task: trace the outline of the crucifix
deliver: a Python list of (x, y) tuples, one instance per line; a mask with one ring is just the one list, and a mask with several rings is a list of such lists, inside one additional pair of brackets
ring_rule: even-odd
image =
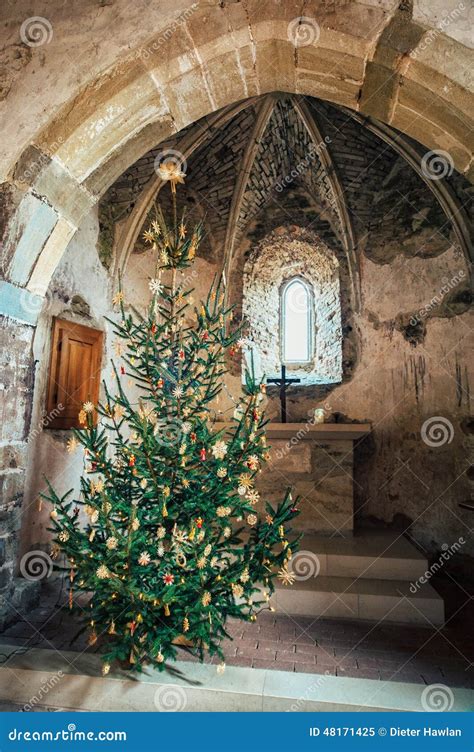
[(281, 370), (281, 378), (267, 378), (267, 383), (279, 386), (279, 394), (281, 405), (281, 423), (287, 423), (286, 397), (286, 392), (287, 386), (293, 383), (300, 383), (301, 380), (297, 378), (286, 378), (286, 366), (282, 363)]

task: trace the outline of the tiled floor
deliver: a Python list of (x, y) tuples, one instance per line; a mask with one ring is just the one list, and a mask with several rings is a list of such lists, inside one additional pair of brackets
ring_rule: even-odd
[[(452, 687), (472, 688), (473, 684), (474, 637), (472, 612), (468, 610), (469, 602), (456, 611), (454, 603), (446, 626), (441, 630), (411, 626), (400, 626), (287, 616), (266, 611), (260, 614), (256, 623), (247, 623), (233, 620), (228, 624), (233, 640), (227, 640), (223, 647), (228, 665), (258, 668), (266, 668), (318, 674), (429, 684), (442, 683)], [(70, 613), (61, 595), (53, 583), (44, 589), (40, 607), (23, 616), (0, 637), (0, 642), (16, 645), (20, 648), (39, 647), (78, 651), (88, 650), (85, 633), (77, 637), (80, 626)], [(183, 649), (179, 656), (180, 660), (197, 661), (196, 657)], [(0, 664), (6, 661), (2, 658), (0, 645)]]

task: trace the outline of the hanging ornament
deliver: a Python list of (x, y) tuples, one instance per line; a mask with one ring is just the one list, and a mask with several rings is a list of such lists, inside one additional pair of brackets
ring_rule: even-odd
[(201, 448), (200, 453), (200, 459), (201, 461), (205, 461), (206, 459), (206, 450), (205, 448)]
[(97, 641), (97, 635), (94, 629), (90, 634), (88, 640), (88, 642), (89, 646), (93, 646)]
[(187, 560), (185, 554), (181, 551), (176, 554), (176, 561), (177, 565), (183, 568), (187, 565)]
[(180, 349), (178, 353), (178, 359), (182, 361), (186, 360), (185, 359), (185, 353), (183, 349)]
[(199, 517), (195, 520), (197, 528), (201, 529), (203, 524), (203, 518), (201, 517)]
[(160, 163), (158, 170), (158, 174), (162, 181), (166, 182), (170, 182), (172, 194), (176, 194), (176, 187), (178, 183), (184, 184), (185, 173), (182, 169), (182, 164), (171, 160)]
[(68, 440), (67, 445), (67, 452), (71, 454), (74, 453), (79, 445), (79, 441), (73, 436)]
[(157, 387), (161, 389), (163, 387), (164, 383), (164, 382), (163, 378), (159, 378), (157, 382)]

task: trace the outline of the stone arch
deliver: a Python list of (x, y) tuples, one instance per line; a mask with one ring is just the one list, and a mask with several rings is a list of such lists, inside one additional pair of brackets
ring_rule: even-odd
[[(470, 116), (472, 109), (467, 88), (468, 49), (442, 33), (428, 39), (429, 31), (396, 3), (378, 7), (354, 3), (324, 9), (314, 0), (305, 5), (305, 17), (313, 19), (314, 44), (296, 46), (290, 32), (299, 16), (299, 4), (248, 0), (245, 4), (221, 3), (217, 9), (199, 5), (181, 16), (180, 33), (164, 34), (162, 29), (138, 49), (132, 50), (76, 93), (33, 138), (11, 170), (10, 182), (24, 194), (6, 243), (5, 256), (14, 248), (14, 257), (8, 264), (8, 278), (14, 289), (9, 291), (20, 314), (32, 324), (30, 296), (44, 293), (56, 265), (83, 217), (123, 169), (154, 145), (201, 118), (245, 98), (277, 90), (326, 99), (393, 125), (432, 149), (446, 149), (459, 172), (468, 173), (471, 165)], [(14, 290), (19, 287), (27, 288), (22, 298)], [(37, 228), (32, 240), (31, 223)], [(446, 64), (448, 58), (457, 64)]]

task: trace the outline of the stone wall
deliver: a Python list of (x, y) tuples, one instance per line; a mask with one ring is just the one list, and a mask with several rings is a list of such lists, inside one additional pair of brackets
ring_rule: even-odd
[[(444, 298), (439, 289), (446, 286), (446, 280), (466, 279), (467, 271), (464, 260), (454, 247), (435, 259), (399, 259), (389, 267), (381, 267), (365, 258), (363, 280), (364, 307), (361, 314), (352, 316), (360, 338), (360, 359), (351, 379), (334, 389), (325, 398), (312, 387), (291, 390), (288, 403), (291, 420), (306, 421), (314, 407), (324, 407), (330, 420), (372, 421), (373, 436), (360, 442), (355, 454), (355, 502), (358, 525), (373, 522), (394, 524), (404, 519), (414, 537), (429, 552), (445, 543), (450, 544), (461, 536), (468, 540), (469, 521), (458, 502), (473, 502), (472, 476), (473, 436), (469, 417), (472, 413), (472, 337), (473, 313), (469, 311), (447, 317), (442, 316), (442, 306), (434, 304), (429, 317), (425, 319), (426, 333), (423, 341), (410, 341), (397, 325), (401, 310), (409, 320), (432, 301)], [(270, 403), (270, 413), (276, 418), (279, 408), (276, 400)], [(465, 554), (474, 552), (472, 540), (462, 549)]]
[(52, 317), (57, 316), (105, 332), (102, 357), (103, 367), (103, 378), (111, 378), (110, 359), (113, 352), (112, 345), (111, 326), (104, 317), (114, 318), (115, 314), (111, 304), (112, 284), (110, 277), (99, 259), (97, 243), (99, 231), (97, 212), (93, 211), (84, 221), (80, 230), (71, 243), (50, 284), (45, 301), (40, 313), (32, 345), (33, 355), (37, 364), (34, 399), (30, 400), (33, 427), (28, 440), (28, 465), (22, 513), (21, 554), (38, 549), (49, 550), (49, 520), (50, 504), (39, 504), (40, 493), (47, 491), (45, 475), (60, 495), (73, 488), (77, 492), (83, 465), (83, 453), (79, 451), (69, 455), (66, 443), (71, 436), (71, 431), (54, 430), (49, 427), (49, 417), (46, 411), (46, 396), (49, 372)]
[(15, 577), (18, 565), (19, 535), (24, 504), (24, 491), (28, 454), (28, 436), (31, 430), (42, 430), (31, 422), (31, 407), (34, 387), (35, 365), (32, 354), (33, 327), (1, 317), (0, 324), (1, 419), (0, 426), (0, 630), (5, 621), (13, 618), (17, 609), (35, 601), (39, 593), (35, 583), (21, 582)]

